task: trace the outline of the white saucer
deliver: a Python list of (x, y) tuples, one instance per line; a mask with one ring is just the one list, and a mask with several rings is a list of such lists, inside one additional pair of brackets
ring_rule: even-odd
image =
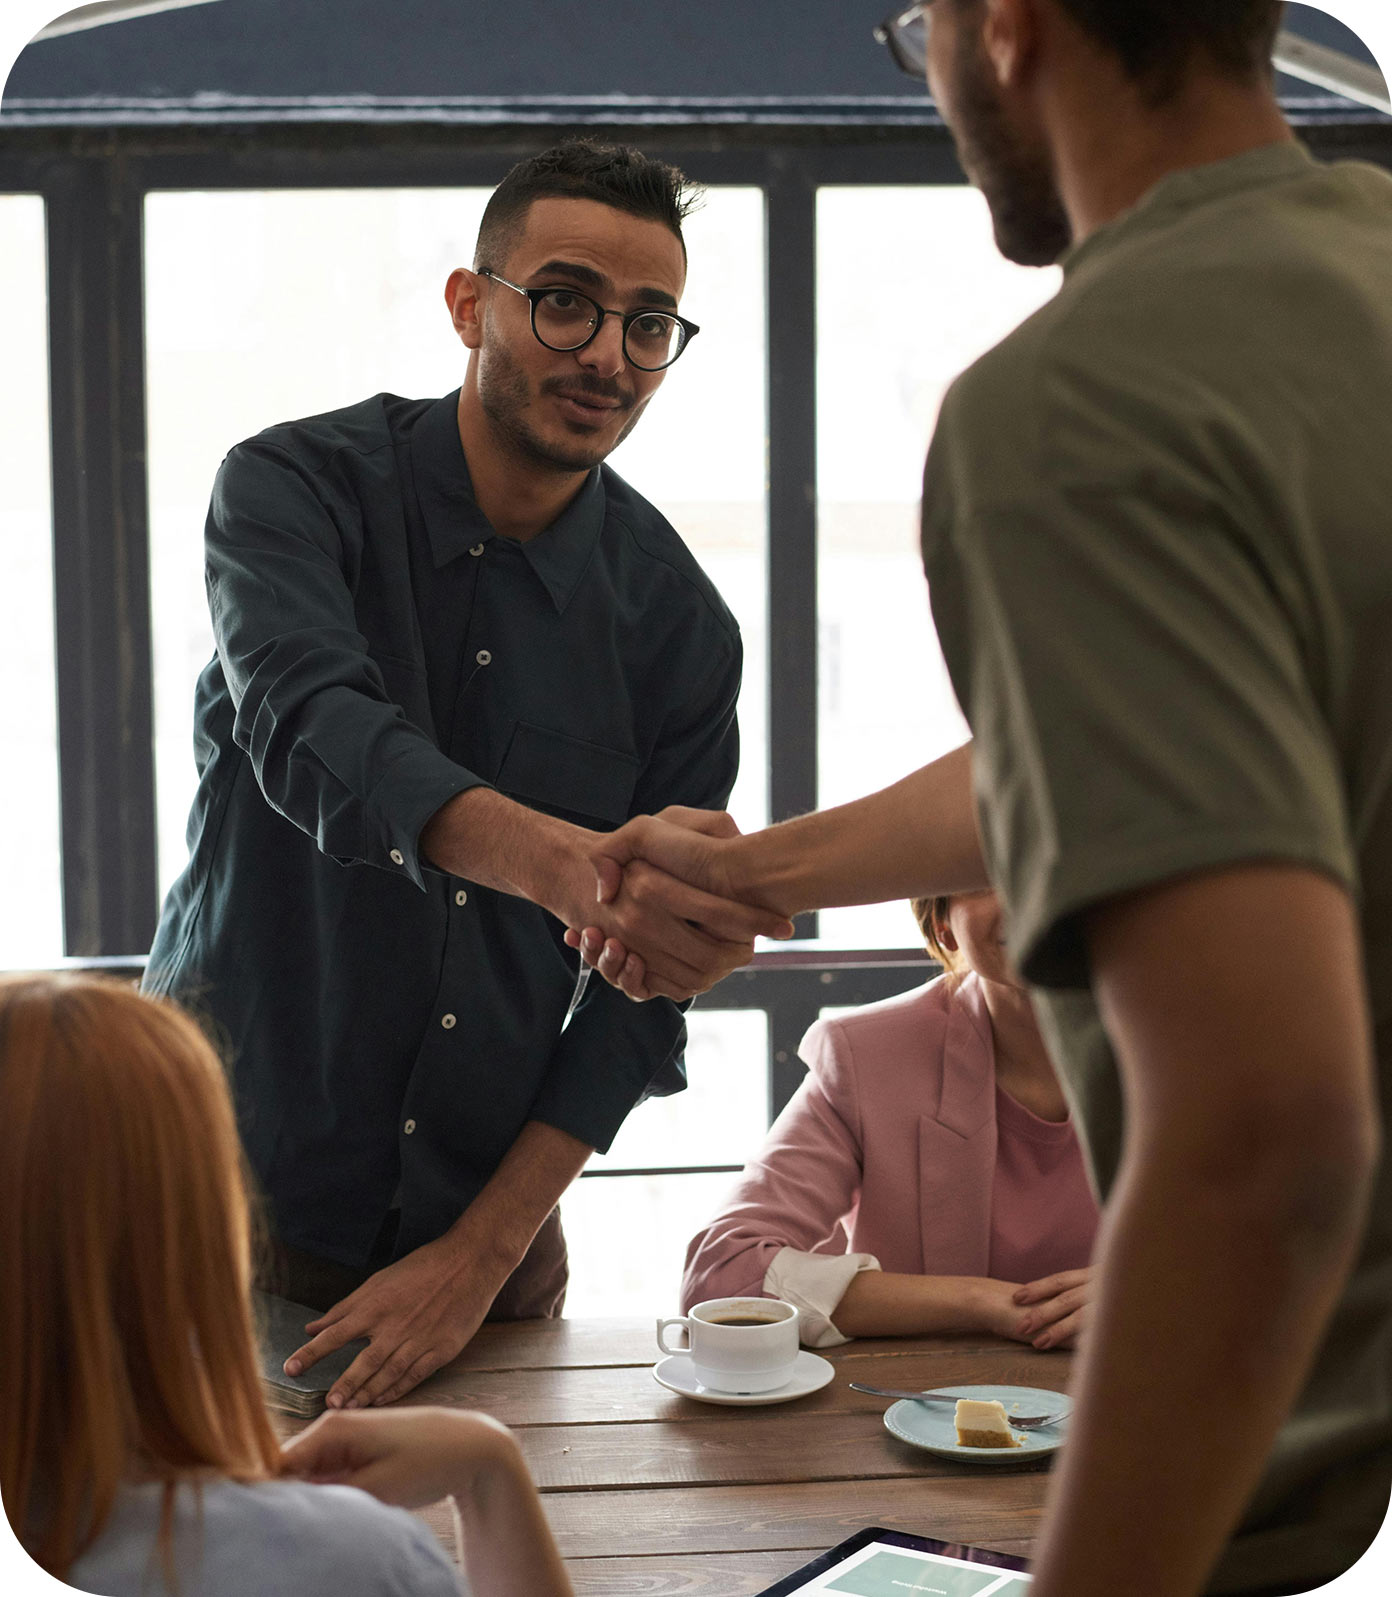
[(657, 1363), (652, 1373), (657, 1382), (672, 1391), (696, 1400), (720, 1405), (745, 1406), (782, 1403), (811, 1394), (829, 1383), (834, 1373), (834, 1366), (828, 1361), (806, 1350), (798, 1352), (791, 1379), (784, 1386), (764, 1392), (744, 1394), (722, 1391), (704, 1386), (696, 1379), (690, 1355), (685, 1353), (672, 1355)]

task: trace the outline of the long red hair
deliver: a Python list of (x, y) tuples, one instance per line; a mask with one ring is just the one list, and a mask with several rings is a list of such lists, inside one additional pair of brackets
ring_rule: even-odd
[(15, 1533), (41, 1567), (60, 1578), (103, 1529), (122, 1481), (160, 1479), (166, 1486), (161, 1542), (168, 1554), (174, 1491), (180, 1480), (213, 1475), (253, 1481), (278, 1474), (281, 1454), (262, 1397), (249, 1301), (251, 1232), (244, 1166), (222, 1067), (194, 1022), (170, 1004), (149, 1000), (123, 984), (83, 977), (35, 975), (0, 979), (0, 1493)]

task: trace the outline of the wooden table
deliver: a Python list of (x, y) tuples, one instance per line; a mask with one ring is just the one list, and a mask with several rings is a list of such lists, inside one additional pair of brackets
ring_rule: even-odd
[[(1071, 1358), (987, 1338), (935, 1338), (855, 1342), (827, 1352), (837, 1376), (823, 1391), (788, 1404), (744, 1408), (707, 1406), (668, 1392), (649, 1373), (657, 1358), (653, 1320), (556, 1320), (485, 1326), (461, 1356), (403, 1401), (476, 1407), (515, 1428), (579, 1597), (748, 1597), (865, 1525), (876, 1524), (1027, 1555), (1034, 1541), (1047, 1480), (1047, 1460), (1019, 1467), (958, 1465), (900, 1443), (881, 1424), (887, 1401), (848, 1390), (850, 1379), (909, 1389), (989, 1382), (1067, 1390)], [(448, 1512), (436, 1509), (424, 1515), (453, 1552)]]

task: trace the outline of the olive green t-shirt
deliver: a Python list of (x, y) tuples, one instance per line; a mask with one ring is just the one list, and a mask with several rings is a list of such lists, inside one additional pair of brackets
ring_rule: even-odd
[[(923, 549), (935, 619), (959, 701), (974, 731), (977, 795), (989, 869), (1006, 902), (1014, 955), (1032, 982), (1104, 1195), (1116, 1175), (1124, 1121), (1120, 1083), (1091, 997), (1079, 913), (1108, 898), (1183, 874), (1255, 859), (1298, 862), (1345, 883), (1359, 901), (1386, 1125), (1392, 1098), (1392, 177), (1364, 164), (1319, 165), (1292, 142), (1165, 178), (1140, 204), (1072, 252), (1059, 295), (965, 374), (948, 395), (927, 465)], [(1392, 1170), (1382, 1162), (1367, 1241), (1299, 1405), (1283, 1431), (1258, 1494), (1210, 1589), (1225, 1592), (1330, 1578), (1355, 1561), (1382, 1523), (1392, 1482)]]

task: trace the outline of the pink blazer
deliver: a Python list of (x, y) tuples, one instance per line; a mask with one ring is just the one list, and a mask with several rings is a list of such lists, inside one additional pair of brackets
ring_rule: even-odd
[(759, 1295), (768, 1268), (782, 1248), (826, 1254), (869, 1253), (890, 1273), (979, 1276), (989, 1274), (993, 1188), (997, 1151), (993, 1038), (979, 980), (972, 972), (961, 978), (940, 977), (923, 988), (811, 1026), (799, 1050), (810, 1072), (745, 1170), (724, 1211), (689, 1246), (682, 1289), (683, 1307), (712, 1297)]

